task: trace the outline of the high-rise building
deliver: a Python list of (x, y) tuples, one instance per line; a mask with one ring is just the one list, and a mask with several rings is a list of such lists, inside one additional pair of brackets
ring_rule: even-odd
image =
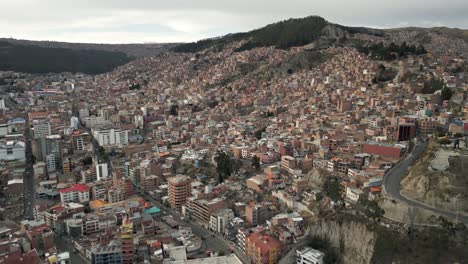
[(272, 214), (271, 210), (268, 205), (269, 204), (263, 203), (258, 203), (252, 202), (247, 206), (246, 207), (245, 212), (246, 222), (252, 226), (255, 226), (263, 224), (268, 220), (271, 218)]
[(98, 164), (96, 165), (96, 169), (97, 181), (99, 181), (107, 179), (109, 177), (108, 168), (108, 164), (106, 163), (102, 163), (104, 164)]
[(72, 118), (71, 116), (70, 123), (70, 127), (74, 129), (78, 129), (79, 124), (79, 120), (78, 117), (73, 116)]
[(33, 125), (34, 134), (34, 138), (40, 138), (45, 137), (51, 135), (51, 129), (50, 124), (48, 121), (42, 120), (34, 120)]
[(189, 176), (181, 175), (176, 175), (178, 176), (168, 178), (169, 192), (168, 190), (169, 196), (169, 202), (172, 207), (179, 209), (187, 202), (187, 199), (190, 195), (191, 191), (191, 179)]
[(43, 156), (47, 159), (49, 159), (53, 156), (55, 163), (56, 169), (61, 169), (63, 164), (62, 163), (62, 140), (60, 136), (61, 135), (50, 135), (45, 138), (45, 149), (42, 149)]
[(190, 209), (192, 213), (191, 214), (192, 218), (202, 225), (207, 228), (209, 228), (211, 214), (213, 213), (217, 210), (224, 207), (225, 206), (225, 202), (222, 198), (216, 198), (211, 200), (202, 199), (191, 201), (189, 205), (188, 206)]
[(121, 240), (122, 263), (125, 264), (133, 264), (134, 262), (134, 254), (133, 233), (133, 224), (129, 218), (128, 220), (128, 217), (123, 218), (121, 234), (120, 236)]

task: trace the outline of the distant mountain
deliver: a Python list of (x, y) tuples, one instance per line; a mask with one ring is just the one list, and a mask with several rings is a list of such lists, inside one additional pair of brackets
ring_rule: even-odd
[(80, 72), (90, 74), (97, 74), (111, 71), (118, 66), (128, 63), (134, 58), (155, 55), (165, 51), (176, 44), (102, 44), (80, 43), (72, 43), (48, 41), (40, 41), (20, 40), (8, 38), (0, 39), (0, 70), (6, 71), (10, 70), (19, 72), (34, 73), (65, 72)]
[(126, 54), (130, 57), (137, 57), (150, 56), (165, 51), (169, 48), (179, 44), (175, 43), (154, 43), (132, 44), (106, 44), (84, 43), (71, 43), (67, 42), (45, 41), (41, 41), (21, 40), (9, 38), (0, 38), (0, 41), (4, 42), (8, 42), (14, 44), (31, 46), (35, 46), (47, 48), (61, 48), (83, 50), (97, 50), (104, 51), (121, 52)]
[(124, 53), (98, 50), (73, 49), (61, 48), (48, 48), (36, 46), (15, 44), (4, 41), (0, 41), (0, 70), (33, 73), (66, 72), (71, 72), (75, 73), (80, 72), (90, 74), (95, 74), (107, 72), (112, 70), (116, 67), (129, 62), (132, 59)]
[(305, 18), (291, 19), (271, 24), (259, 29), (244, 33), (230, 34), (222, 37), (207, 39), (192, 43), (183, 44), (173, 47), (172, 50), (176, 52), (198, 52), (211, 47), (216, 47), (221, 48), (225, 45), (234, 41), (246, 40), (246, 42), (237, 51), (247, 50), (258, 47), (274, 46), (281, 49), (297, 46), (301, 46), (313, 43), (320, 45), (343, 42), (348, 38), (350, 34), (360, 33), (381, 36), (385, 33), (381, 30), (358, 27), (347, 27), (330, 23), (323, 18), (318, 16), (310, 16)]

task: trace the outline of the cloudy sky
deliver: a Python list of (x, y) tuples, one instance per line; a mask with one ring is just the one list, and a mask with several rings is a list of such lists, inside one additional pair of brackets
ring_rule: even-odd
[(66, 41), (70, 42), (117, 43), (168, 42), (184, 42), (222, 35), (234, 32), (247, 31), (274, 22), (294, 17), (302, 17), (312, 15), (322, 16), (329, 21), (345, 25), (377, 27), (386, 28), (390, 27), (421, 26), (425, 27), (442, 26), (468, 28), (468, 0), (261, 0), (87, 0), (0, 0), (0, 37), (10, 37), (22, 39)]

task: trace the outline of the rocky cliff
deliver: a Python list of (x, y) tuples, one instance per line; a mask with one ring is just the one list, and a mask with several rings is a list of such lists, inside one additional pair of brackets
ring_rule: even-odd
[(367, 226), (362, 222), (351, 220), (347, 221), (333, 220), (331, 221), (323, 221), (312, 227), (310, 233), (312, 236), (316, 236), (329, 241), (331, 245), (339, 251), (341, 258), (343, 264), (363, 264), (370, 263), (373, 256), (376, 239), (376, 234), (373, 232), (368, 230)]

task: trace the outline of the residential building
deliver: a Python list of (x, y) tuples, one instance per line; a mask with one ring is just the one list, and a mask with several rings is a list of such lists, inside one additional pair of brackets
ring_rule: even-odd
[(33, 132), (34, 138), (42, 138), (51, 135), (51, 129), (50, 124), (48, 121), (42, 120), (35, 120), (33, 123), (33, 128), (34, 134)]
[(8, 142), (4, 142), (0, 143), (0, 160), (5, 161), (15, 161), (24, 162), (26, 161), (25, 150), (25, 143), (20, 141), (6, 141)]
[(90, 191), (89, 193), (90, 188), (87, 186), (83, 184), (74, 184), (72, 187), (60, 190), (60, 194), (61, 202), (63, 203), (78, 202), (82, 203), (86, 203), (90, 201)]
[(282, 243), (278, 240), (272, 236), (266, 235), (259, 233), (253, 233), (246, 237), (246, 254), (249, 259), (254, 263), (263, 264), (268, 264), (277, 263), (281, 256), (282, 250)]
[(97, 181), (101, 181), (107, 179), (109, 176), (108, 168), (108, 164), (106, 163), (102, 163), (104, 164), (97, 164), (96, 167), (96, 171)]
[(227, 224), (233, 219), (234, 219), (234, 213), (231, 209), (225, 208), (221, 208), (212, 213), (210, 219), (210, 228), (211, 230), (220, 234), (223, 234), (225, 230)]
[(172, 207), (179, 209), (187, 202), (187, 198), (191, 195), (191, 179), (189, 176), (181, 175), (176, 175), (178, 176), (171, 177), (167, 179), (168, 185), (169, 202)]
[(251, 202), (250, 204), (246, 206), (245, 213), (246, 221), (249, 225), (254, 226), (260, 225), (263, 224), (272, 217), (272, 213), (271, 211), (268, 203), (259, 203)]
[(201, 199), (190, 201), (188, 206), (191, 210), (191, 218), (198, 222), (206, 228), (209, 228), (210, 224), (210, 218), (212, 214), (217, 210), (225, 206), (224, 200), (220, 198), (216, 198), (212, 200)]
[(91, 248), (91, 263), (94, 264), (121, 264), (123, 263), (122, 254), (122, 247), (120, 242), (116, 241), (111, 241), (109, 244), (104, 246), (99, 244)]
[(127, 145), (129, 142), (128, 136), (129, 132), (128, 130), (114, 129), (111, 129), (107, 130), (94, 130), (93, 132), (93, 136), (96, 140), (98, 142), (99, 146), (120, 145)]
[(296, 260), (296, 264), (323, 264), (325, 255), (321, 252), (310, 247), (306, 247), (301, 250), (296, 250), (296, 254), (297, 258)]

